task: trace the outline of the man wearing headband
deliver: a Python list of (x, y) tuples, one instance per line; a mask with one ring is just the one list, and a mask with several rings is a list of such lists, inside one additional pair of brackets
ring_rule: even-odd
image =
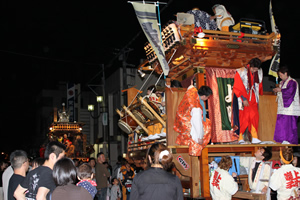
[(280, 160), (282, 164), (281, 168), (274, 172), (270, 179), (270, 184), (269, 186), (272, 190), (277, 191), (277, 200), (290, 199), (292, 196), (293, 200), (298, 194), (297, 193), (300, 182), (300, 169), (292, 165), (293, 157), (293, 150), (290, 148), (285, 148), (287, 149), (280, 150)]

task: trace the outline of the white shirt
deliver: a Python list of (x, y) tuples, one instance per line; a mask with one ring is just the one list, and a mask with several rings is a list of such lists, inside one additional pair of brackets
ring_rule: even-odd
[(233, 178), (229, 173), (228, 171), (218, 168), (212, 173), (210, 180), (210, 192), (213, 200), (231, 200), (233, 194), (234, 195), (238, 190), (238, 186), (237, 182), (235, 182)]
[(274, 190), (277, 191), (277, 199), (280, 200), (285, 200), (292, 196), (295, 197), (294, 191), (299, 189), (298, 188), (298, 184), (300, 181), (300, 168), (295, 167), (291, 164), (287, 164), (289, 165), (284, 165), (276, 171), (273, 174), (270, 179), (270, 183), (269, 187)]
[(191, 118), (191, 130), (190, 134), (193, 140), (198, 143), (198, 139), (202, 139), (204, 135), (204, 133), (202, 121), (202, 112), (201, 108), (193, 108), (190, 113), (192, 117)]
[(4, 200), (5, 200), (9, 199), (7, 198), (8, 196), (7, 197), (8, 193), (8, 187), (9, 181), (11, 177), (14, 173), (14, 172), (11, 166), (9, 166), (3, 173), (2, 177), (3, 189), (4, 196)]

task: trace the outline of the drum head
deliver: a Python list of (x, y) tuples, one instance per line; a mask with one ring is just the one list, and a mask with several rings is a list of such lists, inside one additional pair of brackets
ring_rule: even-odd
[(121, 130), (128, 134), (129, 134), (133, 131), (131, 127), (125, 122), (121, 120), (118, 121), (118, 126), (119, 126)]
[(145, 105), (141, 105), (141, 110), (145, 116), (151, 120), (155, 120), (155, 116), (150, 112), (152, 111), (149, 111)]
[(132, 113), (135, 117), (136, 119), (142, 123), (145, 123), (146, 121), (146, 119), (144, 115), (137, 110), (133, 110)]

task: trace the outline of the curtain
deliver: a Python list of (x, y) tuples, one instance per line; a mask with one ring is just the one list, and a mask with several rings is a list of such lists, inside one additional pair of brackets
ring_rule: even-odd
[(206, 75), (207, 85), (212, 89), (213, 93), (212, 97), (210, 97), (208, 101), (209, 105), (209, 115), (212, 123), (211, 130), (212, 137), (211, 142), (215, 143), (226, 142), (231, 142), (237, 140), (238, 136), (234, 132), (231, 127), (231, 117), (232, 113), (231, 111), (232, 95), (229, 94), (231, 89), (232, 94), (233, 79), (236, 72), (236, 69), (230, 69), (210, 67), (206, 67)]

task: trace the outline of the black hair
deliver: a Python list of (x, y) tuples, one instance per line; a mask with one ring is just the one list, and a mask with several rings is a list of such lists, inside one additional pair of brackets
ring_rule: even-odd
[(201, 96), (207, 96), (207, 97), (213, 94), (213, 93), (210, 87), (206, 86), (201, 86), (199, 90), (198, 89), (198, 94)]
[(171, 83), (171, 87), (178, 88), (182, 88), (182, 85), (180, 81), (176, 80), (172, 80)]
[(76, 168), (73, 162), (70, 158), (69, 158), (66, 157), (61, 159), (56, 162), (53, 168), (53, 178), (57, 186), (63, 186), (69, 184), (75, 183), (76, 179)]
[(97, 158), (101, 155), (105, 153), (101, 152), (100, 152), (97, 154)]
[(92, 168), (88, 163), (85, 163), (81, 164), (78, 168), (77, 172), (77, 176), (81, 179), (91, 178), (93, 171), (92, 173)]
[(38, 157), (39, 158), (35, 158), (32, 162), (32, 164), (33, 166), (35, 162), (37, 166), (40, 166), (44, 164), (45, 160), (44, 158)]
[(264, 149), (264, 153), (261, 155), (265, 157), (264, 158), (263, 161), (267, 161), (271, 159), (272, 157), (272, 153), (269, 149), (264, 147), (265, 148), (261, 148)]
[[(152, 85), (150, 86), (146, 89), (151, 91), (153, 92), (151, 93), (154, 93), (156, 92), (156, 88), (155, 85)], [(152, 91), (152, 90), (153, 90), (154, 91)]]
[(62, 153), (66, 148), (66, 146), (61, 143), (57, 141), (53, 141), (49, 143), (48, 143), (45, 150), (44, 156), (45, 160), (49, 160), (49, 157), (51, 153), (53, 153), (58, 157), (60, 153)]
[(13, 168), (14, 169), (19, 169), (22, 165), (22, 164), (28, 160), (27, 155), (27, 153), (25, 151), (21, 150), (15, 150), (15, 151), (11, 153), (10, 158), (11, 165)]
[(287, 66), (281, 66), (277, 72), (277, 73), (281, 72), (282, 74), (287, 73), (288, 76), (290, 76), (290, 72)]
[[(152, 164), (161, 164), (163, 168), (165, 171), (169, 171), (173, 168), (175, 164), (172, 162), (173, 158), (172, 154), (169, 151), (168, 155), (164, 155), (160, 160), (159, 158), (162, 151), (166, 150), (168, 151), (167, 147), (164, 144), (160, 143), (157, 142), (157, 143), (152, 144), (147, 153), (147, 161), (148, 165), (147, 168), (150, 168)], [(151, 161), (149, 158), (150, 155)]]
[(248, 64), (251, 66), (249, 67), (254, 67), (260, 69), (261, 67), (261, 60), (258, 58), (254, 58), (250, 60)]

